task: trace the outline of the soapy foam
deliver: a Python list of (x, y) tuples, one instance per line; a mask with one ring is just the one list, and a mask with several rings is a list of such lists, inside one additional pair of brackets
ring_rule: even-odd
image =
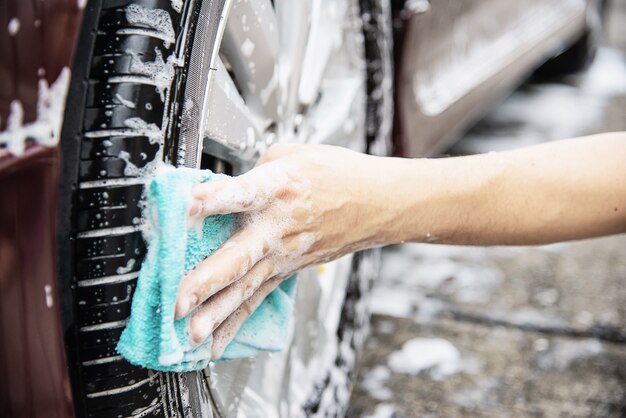
[[(272, 272), (272, 266), (265, 261), (256, 265), (250, 272), (240, 279), (220, 291), (209, 299), (194, 316), (192, 320), (192, 328), (202, 330), (206, 333), (213, 332), (218, 325), (219, 325), (245, 301), (251, 298), (255, 292), (259, 289)], [(204, 339), (209, 334), (203, 335)]]
[(386, 366), (379, 365), (366, 372), (363, 378), (362, 386), (369, 395), (378, 400), (390, 400), (393, 396), (391, 390), (385, 385), (391, 376), (390, 370)]
[(153, 381), (158, 377), (158, 374), (154, 374), (149, 377), (133, 384), (99, 392), (90, 393), (86, 394), (86, 398), (95, 398), (104, 396), (108, 396), (129, 391), (137, 388)]
[[(260, 237), (257, 242), (236, 247), (240, 252), (237, 258), (243, 260), (237, 280), (242, 276), (267, 253), (266, 257), (275, 266), (270, 276), (288, 275), (299, 268), (302, 264), (300, 255), (306, 256), (318, 237), (312, 232), (298, 230), (302, 224), (292, 216), (284, 214), (293, 214), (299, 211), (310, 212), (312, 203), (307, 198), (311, 193), (311, 186), (305, 179), (289, 179), (287, 175), (281, 168), (270, 164), (254, 169), (254, 183), (245, 177), (227, 181), (223, 186), (218, 186), (219, 193), (211, 193), (209, 198), (203, 202), (203, 214), (247, 210), (238, 214), (238, 222), (242, 230), (247, 230), (251, 237)], [(296, 237), (295, 248), (286, 248), (284, 242), (291, 236)], [(281, 198), (280, 193), (287, 194), (288, 198)], [(283, 217), (278, 218), (272, 214), (279, 214)], [(297, 195), (297, 199), (289, 198)], [(307, 227), (312, 226), (307, 222)]]
[(174, 10), (178, 13), (180, 13), (182, 9), (183, 4), (183, 0), (171, 0), (171, 5)]
[(168, 47), (175, 42), (175, 34), (170, 16), (167, 11), (160, 9), (149, 9), (135, 4), (131, 4), (126, 9), (126, 18), (129, 23), (146, 26), (160, 32), (163, 36), (165, 46)]
[(219, 358), (223, 353), (226, 347), (235, 336), (241, 326), (247, 317), (243, 308), (241, 307), (236, 310), (213, 332), (212, 355), (213, 358)]
[(54, 299), (52, 291), (52, 287), (49, 285), (44, 285), (44, 290), (46, 305), (48, 308), (52, 308), (54, 305)]
[(69, 87), (70, 71), (66, 66), (52, 85), (48, 86), (47, 80), (41, 79), (39, 83), (39, 87), (37, 107), (37, 117), (35, 121), (24, 124), (23, 120), (24, 114), (22, 104), (17, 99), (11, 102), (10, 110), (6, 130), (0, 133), (0, 151), (4, 148), (10, 153), (16, 156), (21, 156), (24, 152), (27, 139), (31, 140), (38, 144), (49, 147), (56, 146), (59, 141), (67, 92)]
[[(154, 61), (143, 61), (135, 51), (129, 50), (127, 52), (131, 57), (130, 72), (134, 74), (146, 76), (153, 82), (160, 96), (162, 101), (165, 101), (165, 96), (166, 92), (170, 87), (175, 75), (175, 71), (174, 66), (180, 64), (175, 58), (171, 56), (165, 62), (160, 50), (155, 47), (155, 52), (156, 56)], [(108, 81), (123, 81), (125, 77), (113, 77)]]
[(393, 418), (397, 416), (395, 407), (393, 405), (385, 403), (377, 404), (376, 408), (372, 414), (368, 414), (363, 418)]
[(139, 35), (144, 36), (151, 37), (163, 40), (165, 45), (168, 46), (173, 41), (167, 35), (161, 32), (152, 29), (136, 28), (125, 28), (116, 30), (116, 34), (121, 35)]
[(388, 363), (390, 369), (397, 373), (413, 374), (414, 375), (424, 372), (428, 372), (432, 378), (439, 380), (462, 371), (462, 364), (461, 355), (457, 348), (446, 340), (438, 338), (415, 338), (404, 343), (401, 350), (394, 352), (389, 356)]
[(223, 352), (228, 344), (234, 337), (245, 321), (256, 309), (263, 301), (282, 281), (286, 277), (276, 277), (264, 283), (249, 299), (244, 302), (223, 322), (219, 326), (213, 334), (213, 346), (212, 348), (213, 358), (218, 358)]
[(601, 342), (593, 339), (588, 339), (584, 340), (564, 341), (555, 341), (549, 349), (542, 350), (538, 353), (536, 361), (539, 367), (544, 370), (553, 371), (562, 371), (568, 369), (573, 363), (584, 360), (591, 357), (597, 356), (603, 353), (604, 349)]
[(130, 258), (132, 259), (129, 259), (126, 265), (127, 266), (121, 267), (121, 266), (117, 268), (116, 273), (121, 274), (125, 274), (131, 271), (133, 268), (135, 264), (136, 260), (134, 258)]
[(190, 322), (190, 328), (196, 331), (192, 333), (192, 340), (199, 344), (209, 335), (241, 305), (242, 300), (240, 296), (242, 287), (241, 282), (237, 282), (213, 296), (192, 318)]
[(415, 14), (427, 12), (430, 8), (430, 4), (428, 0), (409, 0), (404, 4), (404, 9)]
[(19, 31), (20, 27), (20, 23), (19, 19), (14, 17), (9, 22), (7, 26), (7, 30), (10, 36), (15, 36)]
[(160, 143), (163, 138), (163, 133), (161, 129), (157, 127), (157, 125), (153, 123), (147, 123), (142, 119), (138, 117), (132, 117), (134, 118), (129, 118), (124, 121), (124, 125), (131, 129), (136, 133), (148, 137), (151, 144)]
[(127, 107), (131, 109), (133, 109), (136, 107), (135, 103), (129, 100), (125, 99), (118, 93), (117, 93), (115, 97), (120, 103)]

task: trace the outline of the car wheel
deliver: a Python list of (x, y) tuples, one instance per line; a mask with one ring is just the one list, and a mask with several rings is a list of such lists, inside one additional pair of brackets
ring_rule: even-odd
[(585, 70), (590, 66), (594, 59), (601, 41), (607, 4), (605, 0), (596, 0), (593, 6), (589, 6), (587, 14), (587, 28), (570, 46), (546, 62), (536, 70), (536, 75), (540, 77), (551, 78), (560, 77), (580, 72)]
[(142, 206), (145, 186), (160, 164), (206, 168), (235, 175), (250, 169), (267, 147), (273, 142), (306, 142), (329, 143), (375, 153), (387, 153), (391, 119), (391, 68), (387, 4), (374, 0), (312, 1), (142, 0), (90, 0), (87, 5), (75, 60), (62, 137), (63, 173), (60, 198), (59, 249), (59, 277), (67, 351), (77, 415), (90, 417), (129, 416), (197, 417), (202, 416), (340, 416), (345, 411), (358, 350), (364, 339), (368, 320), (366, 301), (369, 280), (376, 275), (378, 251), (363, 252), (301, 273), (294, 329), (285, 353), (263, 354), (251, 359), (215, 364), (200, 373), (158, 373), (129, 365), (114, 350), (130, 312), (130, 302), (146, 247), (142, 235)]

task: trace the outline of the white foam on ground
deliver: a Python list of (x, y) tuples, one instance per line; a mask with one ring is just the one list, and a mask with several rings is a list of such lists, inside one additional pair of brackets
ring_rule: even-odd
[(364, 418), (394, 418), (396, 411), (394, 406), (390, 404), (381, 404), (377, 405), (373, 413), (368, 415), (365, 415)]
[(537, 364), (541, 369), (555, 371), (562, 371), (568, 368), (575, 362), (599, 355), (604, 351), (603, 346), (599, 341), (592, 339), (578, 341), (562, 341), (554, 343), (547, 351), (540, 351), (537, 355)]
[(391, 390), (386, 385), (391, 375), (390, 371), (386, 366), (379, 365), (368, 371), (363, 376), (362, 386), (369, 395), (375, 399), (383, 401), (386, 400), (390, 400), (393, 396)]
[(445, 307), (444, 302), (426, 296), (435, 293), (449, 297), (454, 301), (474, 304), (488, 301), (495, 288), (504, 280), (500, 268), (487, 257), (489, 251), (501, 251), (505, 253), (514, 253), (517, 249), (506, 249), (490, 250), (483, 248), (408, 244), (383, 251), (381, 279), (373, 286), (372, 309), (374, 313), (414, 319), (421, 323), (425, 323), (436, 318)]
[(446, 309), (448, 306), (448, 304), (438, 299), (426, 297), (421, 297), (416, 304), (417, 308), (417, 312), (413, 318), (416, 323), (421, 324), (427, 324), (432, 322), (438, 318)]
[(455, 392), (449, 397), (455, 404), (469, 408), (473, 408), (477, 405), (492, 405), (498, 403), (498, 390), (501, 384), (500, 379), (493, 377), (487, 377), (480, 380), (473, 385)]
[(415, 295), (401, 288), (393, 288), (377, 286), (372, 290), (371, 305), (371, 309), (374, 314), (387, 315), (397, 317), (410, 317), (414, 309)]
[(499, 312), (492, 315), (493, 318), (497, 318), (512, 322), (513, 324), (540, 327), (562, 327), (567, 326), (567, 321), (553, 314), (546, 313), (530, 308), (527, 308), (514, 311)]
[(416, 375), (426, 371), (433, 379), (439, 380), (462, 371), (462, 363), (461, 354), (458, 349), (446, 340), (438, 338), (415, 338), (404, 343), (401, 349), (391, 354), (388, 359), (388, 364), (391, 370), (397, 373)]

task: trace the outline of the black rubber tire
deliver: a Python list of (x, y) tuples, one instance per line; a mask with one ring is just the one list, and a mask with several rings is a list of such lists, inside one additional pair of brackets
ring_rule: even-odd
[[(58, 234), (59, 262), (59, 286), (63, 309), (67, 358), (70, 370), (76, 415), (80, 417), (113, 417), (124, 416), (178, 417), (188, 416), (180, 389), (178, 376), (167, 373), (157, 373), (131, 365), (116, 354), (115, 347), (130, 311), (130, 302), (146, 247), (141, 232), (132, 230), (141, 216), (141, 206), (144, 184), (135, 180), (139, 174), (125, 171), (129, 162), (140, 169), (160, 157), (159, 149), (167, 144), (154, 143), (145, 135), (117, 135), (98, 138), (84, 135), (89, 131), (125, 128), (124, 122), (129, 118), (138, 117), (163, 129), (166, 116), (172, 114), (168, 100), (163, 100), (152, 84), (139, 82), (106, 83), (109, 77), (129, 75), (132, 54), (138, 54), (145, 61), (154, 61), (158, 50), (165, 58), (180, 47), (179, 43), (166, 44), (160, 39), (142, 33), (118, 34), (120, 30), (147, 29), (140, 24), (131, 24), (126, 18), (125, 10), (131, 3), (151, 10), (162, 9), (170, 16), (177, 40), (182, 30), (182, 16), (194, 13), (193, 2), (186, 2), (181, 15), (173, 10), (171, 0), (90, 0), (87, 5), (79, 38), (68, 99), (61, 142), (63, 166), (59, 203), (60, 218)], [(103, 228), (121, 228), (117, 231), (101, 235), (97, 232)], [(126, 106), (116, 98), (117, 94), (136, 105)], [(180, 84), (184, 75), (177, 69), (175, 83)]]
[[(136, 82), (107, 84), (109, 76), (128, 75), (132, 54), (138, 54), (146, 60), (153, 60), (157, 49), (164, 57), (183, 44), (189, 49), (192, 42), (180, 43), (183, 32), (192, 37), (201, 2), (185, 1), (181, 15), (173, 10), (171, 0), (90, 0), (86, 8), (74, 65), (61, 142), (63, 163), (62, 181), (59, 198), (59, 284), (67, 353), (77, 417), (143, 416), (160, 417), (194, 417), (199, 409), (192, 406), (209, 402), (209, 389), (201, 373), (181, 374), (152, 372), (129, 364), (116, 354), (115, 347), (128, 316), (137, 273), (146, 250), (141, 232), (132, 230), (140, 218), (144, 183), (124, 184), (138, 175), (126, 170), (128, 162), (140, 169), (161, 156), (175, 162), (177, 130), (177, 93), (184, 91), (185, 69), (177, 69), (170, 96), (164, 102), (153, 86)], [(361, 270), (364, 258), (371, 264), (376, 262), (376, 252), (356, 254), (338, 331), (339, 341), (357, 352), (365, 337), (369, 316), (363, 297), (372, 278)], [(382, 86), (381, 72), (390, 70), (390, 44), (382, 45), (377, 41), (376, 24), (364, 26), (368, 64), (368, 119), (378, 121), (368, 125), (368, 144), (389, 140), (389, 132), (381, 132), (381, 118), (388, 117), (388, 97), (373, 99), (373, 93)], [(141, 28), (128, 22), (124, 10), (131, 4), (168, 11), (178, 41), (168, 46), (161, 40), (138, 33), (119, 35), (118, 30)], [(169, 132), (164, 144), (154, 144), (147, 136), (123, 135), (92, 137), (84, 135), (88, 131), (124, 128), (124, 120), (136, 116)], [(326, 393), (339, 391), (330, 379), (323, 378), (303, 408), (306, 415), (340, 416), (342, 409), (328, 403)], [(356, 362), (339, 355), (335, 363), (348, 377), (350, 388)], [(191, 378), (202, 384), (207, 393), (189, 394), (180, 382)], [(362, 9), (380, 18), (379, 0), (362, 0)], [(117, 94), (135, 103), (134, 107), (125, 106), (116, 99)], [(117, 233), (98, 234), (101, 228), (119, 228)]]

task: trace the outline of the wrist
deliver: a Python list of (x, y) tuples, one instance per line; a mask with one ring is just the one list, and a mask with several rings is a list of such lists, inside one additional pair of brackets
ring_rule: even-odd
[(406, 229), (409, 221), (414, 221), (411, 210), (414, 205), (415, 194), (419, 191), (419, 183), (415, 183), (416, 170), (420, 165), (417, 160), (398, 158), (367, 156), (368, 162), (367, 182), (360, 182), (364, 187), (359, 191), (366, 203), (365, 215), (361, 217), (360, 229), (367, 232), (363, 239), (364, 247), (383, 246), (403, 242), (409, 240)]

